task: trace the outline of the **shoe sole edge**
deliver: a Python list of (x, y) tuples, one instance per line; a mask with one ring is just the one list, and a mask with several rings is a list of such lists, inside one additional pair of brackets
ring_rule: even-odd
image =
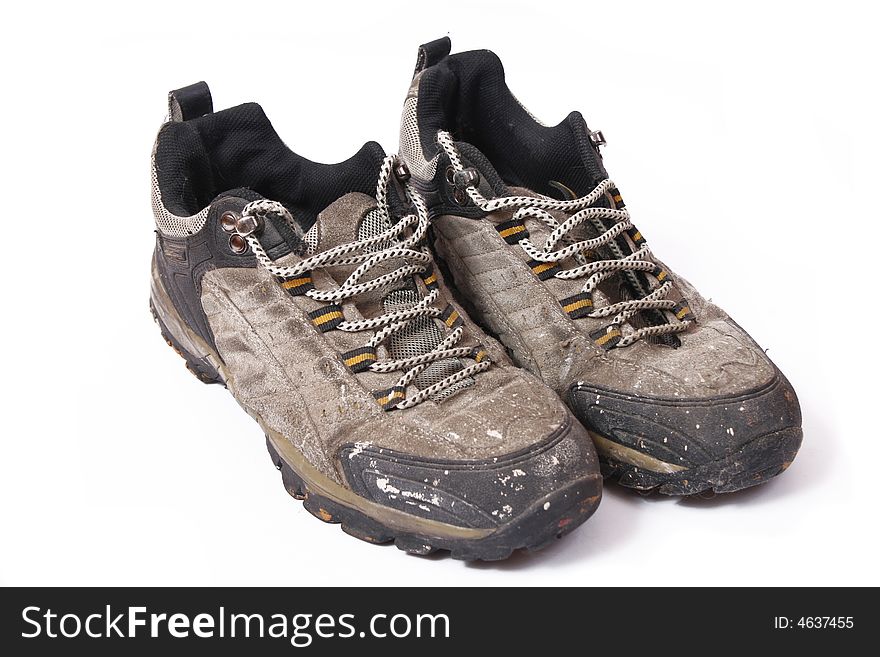
[(614, 441), (590, 431), (591, 436), (596, 444), (603, 475), (625, 487), (633, 488), (645, 492), (656, 492), (667, 495), (686, 496), (707, 493), (730, 493), (762, 484), (785, 471), (796, 457), (802, 441), (803, 433), (801, 427), (790, 427), (758, 436), (743, 445), (736, 451), (720, 459), (685, 469), (667, 471), (649, 470), (641, 459), (636, 463), (626, 462), (627, 453)]

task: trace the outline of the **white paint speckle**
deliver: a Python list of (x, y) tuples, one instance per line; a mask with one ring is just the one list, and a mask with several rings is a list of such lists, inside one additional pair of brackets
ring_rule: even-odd
[(441, 501), (439, 495), (435, 494), (428, 497), (424, 493), (417, 491), (409, 491), (406, 490), (400, 491), (400, 495), (405, 498), (409, 498), (429, 503), (435, 506), (441, 506)]
[(523, 470), (519, 469), (515, 469), (511, 472), (514, 477), (518, 477), (525, 476), (526, 474)]
[(354, 448), (348, 455), (349, 459), (352, 459), (362, 453), (363, 450), (368, 447), (373, 443), (367, 441), (365, 442), (354, 442)]
[(551, 505), (550, 502), (545, 502), (543, 506), (543, 508), (545, 511), (549, 509)]
[(388, 478), (377, 478), (376, 483), (377, 487), (383, 492), (387, 494), (398, 494), (402, 491), (390, 484)]

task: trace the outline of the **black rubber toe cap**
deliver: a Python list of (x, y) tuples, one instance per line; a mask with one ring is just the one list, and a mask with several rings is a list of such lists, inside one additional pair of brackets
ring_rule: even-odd
[(771, 382), (753, 391), (736, 396), (690, 399), (637, 396), (586, 385), (573, 385), (569, 392), (569, 404), (575, 414), (590, 431), (608, 440), (665, 463), (690, 468), (730, 456), (754, 439), (801, 426), (800, 408), (794, 391), (785, 377), (778, 371)]
[[(594, 498), (601, 493), (601, 479), (595, 452), (587, 433), (573, 419), (543, 442), (523, 451), (492, 459), (468, 461), (434, 461), (373, 446), (345, 445), (338, 454), (347, 480), (352, 489), (363, 497), (410, 514), (462, 527), (477, 528), (496, 528), (514, 521), (522, 515), (535, 511), (536, 505), (547, 511), (555, 499), (554, 493), (563, 489), (572, 490), (572, 495)], [(576, 491), (578, 482), (584, 482), (583, 491)]]

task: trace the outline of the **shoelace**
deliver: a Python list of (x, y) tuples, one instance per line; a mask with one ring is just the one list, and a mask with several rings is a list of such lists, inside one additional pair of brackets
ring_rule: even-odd
[[(634, 228), (627, 210), (592, 206), (608, 192), (617, 188), (611, 180), (605, 178), (587, 196), (563, 201), (545, 197), (509, 196), (488, 200), (480, 193), (474, 181), (470, 181), (464, 190), (473, 203), (484, 212), (516, 208), (510, 223), (521, 222), (528, 218), (540, 220), (552, 230), (542, 245), (536, 247), (526, 235), (517, 242), (534, 261), (556, 265), (564, 259), (574, 258), (580, 265), (569, 269), (558, 268), (552, 276), (567, 280), (587, 277), (581, 292), (592, 301), (592, 294), (601, 282), (619, 272), (643, 272), (651, 276), (656, 282), (652, 290), (640, 298), (621, 301), (584, 313), (580, 317), (603, 318), (612, 317), (609, 325), (598, 333), (608, 335), (619, 335), (620, 326), (642, 310), (669, 311), (677, 321), (638, 328), (610, 344), (618, 348), (628, 346), (645, 337), (681, 333), (695, 323), (687, 305), (664, 298), (673, 286), (665, 271), (657, 265), (647, 244), (643, 243), (632, 253), (613, 260), (588, 261), (584, 253), (610, 244), (621, 234)], [(444, 131), (438, 131), (438, 142), (446, 153), (455, 173), (465, 172), (465, 168), (451, 135)], [(572, 242), (571, 231), (588, 221), (596, 225), (600, 219), (614, 222), (608, 230), (599, 224), (604, 233), (591, 239)], [(560, 224), (549, 210), (564, 212), (571, 215)]]
[[(360, 265), (335, 289), (310, 289), (303, 294), (318, 301), (339, 302), (351, 299), (366, 292), (430, 271), (432, 264), (431, 255), (423, 243), (429, 224), (427, 208), (419, 193), (406, 183), (407, 196), (416, 211), (392, 222), (387, 199), (389, 181), (397, 159), (393, 155), (385, 158), (380, 169), (376, 191), (377, 209), (392, 227), (371, 237), (336, 246), (308, 257), (293, 266), (278, 265), (266, 253), (256, 236), (252, 232), (245, 237), (257, 260), (269, 273), (281, 279), (298, 279), (321, 267)], [(373, 394), (386, 410), (412, 407), (460, 381), (489, 368), (492, 364), (479, 347), (456, 347), (463, 334), (463, 327), (459, 324), (433, 349), (422, 354), (402, 359), (376, 360), (363, 369), (383, 373), (405, 371), (392, 389)], [(333, 328), (348, 332), (376, 331), (365, 345), (364, 352), (374, 352), (380, 344), (421, 317), (442, 318), (444, 311), (433, 305), (440, 295), (436, 287), (414, 305), (366, 319), (354, 321), (342, 321)], [(472, 357), (476, 362), (408, 397), (404, 394), (407, 387), (430, 363), (444, 359)], [(242, 217), (275, 214), (294, 226), (294, 219), (282, 204), (268, 200), (250, 202), (242, 211)], [(391, 259), (400, 259), (405, 263), (392, 271), (369, 280), (363, 280), (372, 269)], [(411, 236), (402, 237), (411, 226)]]

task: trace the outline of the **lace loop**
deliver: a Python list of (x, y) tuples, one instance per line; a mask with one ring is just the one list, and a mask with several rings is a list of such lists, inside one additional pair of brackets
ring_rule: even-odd
[[(524, 226), (518, 231), (505, 230), (505, 242), (519, 244), (531, 259), (529, 264), (542, 280), (553, 277), (565, 280), (587, 278), (580, 293), (589, 298), (601, 282), (619, 272), (642, 272), (653, 278), (652, 289), (639, 299), (629, 299), (591, 310), (580, 309), (576, 317), (604, 318), (612, 317), (610, 326), (619, 327), (644, 309), (669, 313), (665, 324), (635, 328), (625, 336), (615, 335), (611, 344), (603, 330), (603, 346), (625, 347), (643, 338), (679, 333), (687, 330), (696, 321), (690, 312), (677, 316), (677, 302), (665, 298), (673, 286), (666, 274), (659, 269), (649, 248), (639, 233), (637, 241), (628, 232), (635, 228), (626, 209), (616, 202), (614, 208), (593, 207), (604, 195), (611, 194), (619, 199), (617, 188), (610, 179), (605, 179), (585, 196), (568, 200), (558, 200), (547, 197), (513, 196), (486, 199), (473, 184), (464, 189), (472, 203), (485, 212), (514, 209), (513, 217), (504, 226)], [(636, 250), (630, 254), (611, 259), (589, 260), (586, 253), (615, 244), (614, 240), (625, 233), (630, 237)], [(453, 176), (466, 170), (451, 135), (439, 130), (437, 137), (439, 144), (449, 158)], [(543, 222), (551, 230), (541, 246), (534, 245), (523, 223), (526, 218)], [(572, 242), (572, 231), (587, 222), (602, 232), (598, 237)], [(579, 266), (566, 269), (561, 267), (560, 261), (574, 257)], [(550, 211), (563, 212), (570, 215), (561, 224)], [(614, 222), (609, 228), (605, 228), (604, 220)]]
[[(389, 221), (391, 227), (374, 236), (339, 245), (305, 258), (293, 265), (279, 265), (269, 258), (255, 234), (244, 236), (257, 260), (270, 274), (283, 279), (311, 279), (310, 272), (320, 267), (357, 266), (337, 288), (320, 290), (311, 286), (301, 293), (315, 300), (335, 304), (415, 276), (429, 276), (433, 269), (433, 261), (429, 251), (423, 244), (429, 223), (427, 206), (417, 191), (404, 179), (407, 196), (415, 211), (392, 222), (387, 198), (389, 181), (396, 163), (396, 157), (385, 157), (378, 176), (376, 196), (378, 212)], [(346, 353), (358, 367), (357, 371), (385, 372), (404, 371), (403, 375), (389, 390), (373, 392), (378, 402), (385, 410), (409, 408), (492, 366), (487, 358), (469, 365), (408, 397), (404, 396), (406, 387), (431, 363), (450, 358), (471, 358), (474, 347), (455, 347), (463, 335), (463, 327), (457, 326), (434, 348), (422, 354), (406, 358), (379, 360), (373, 350), (390, 337), (408, 327), (419, 318), (441, 319), (444, 311), (433, 306), (439, 297), (439, 288), (428, 289), (428, 293), (412, 306), (384, 313), (379, 316), (352, 321), (343, 320), (333, 324), (334, 329), (349, 332), (376, 331), (363, 348)], [(288, 223), (293, 223), (293, 218), (282, 204), (267, 199), (248, 203), (241, 215), (247, 217), (274, 214), (283, 216)], [(365, 281), (365, 277), (379, 265), (394, 259), (403, 263), (389, 272)]]

